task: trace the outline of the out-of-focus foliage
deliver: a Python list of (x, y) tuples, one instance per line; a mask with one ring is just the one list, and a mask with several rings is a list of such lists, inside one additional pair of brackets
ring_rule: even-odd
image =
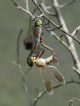
[[(23, 43), (23, 39), (25, 38), (28, 26), (28, 20), (27, 22), (28, 15), (25, 13), (17, 9), (10, 0), (0, 0), (0, 106), (24, 106), (28, 105), (28, 103), (25, 92), (24, 92), (22, 84), (22, 80), (19, 72), (15, 66), (10, 62), (14, 60), (16, 61), (16, 49), (17, 37), (19, 32), (21, 28), (24, 30), (20, 41), (20, 50), (21, 62), (23, 70), (25, 71), (29, 68), (26, 62), (26, 59), (29, 53), (29, 52), (25, 50)], [(48, 45), (54, 48), (55, 52), (56, 52), (56, 56), (58, 59), (60, 63), (59, 67), (58, 68), (60, 71), (64, 76), (66, 81), (70, 80), (72, 74), (73, 78), (77, 80), (78, 78), (77, 74), (72, 70), (72, 67), (73, 65), (71, 56), (65, 47), (62, 46), (56, 39), (49, 35), (49, 33), (45, 32), (44, 35), (44, 42)], [(55, 90), (53, 95), (51, 96), (50, 96), (47, 94), (44, 95), (42, 99), (38, 102), (37, 106), (45, 106), (43, 105), (50, 106), (54, 105), (57, 106), (68, 106), (68, 103), (71, 98), (74, 97), (80, 98), (80, 92), (79, 94), (80, 86), (76, 84), (69, 84)], [(80, 23), (80, 2), (75, 2), (75, 3), (67, 7), (65, 8), (67, 9), (61, 9), (62, 13), (70, 32), (72, 32)], [(35, 88), (38, 88), (40, 92), (44, 90), (44, 88), (40, 74), (38, 68), (34, 67), (29, 73), (24, 76), (26, 76), (28, 88), (32, 99), (36, 97), (37, 95)], [(75, 45), (79, 55), (80, 57), (80, 49), (79, 51), (80, 45), (74, 41), (75, 43)], [(25, 3), (24, 0), (16, 0), (24, 7), (25, 7)], [(51, 54), (46, 50), (47, 52), (42, 56), (46, 57)], [(58, 83), (52, 76), (54, 84), (55, 85), (59, 84)], [(33, 9), (34, 5), (33, 6), (31, 2), (30, 6), (31, 10)], [(68, 1), (66, 0), (61, 0), (61, 3), (66, 2)], [(80, 32), (78, 32), (78, 37), (80, 33)], [(47, 3), (46, 3), (47, 5), (49, 4)], [(53, 19), (52, 16), (51, 19)]]

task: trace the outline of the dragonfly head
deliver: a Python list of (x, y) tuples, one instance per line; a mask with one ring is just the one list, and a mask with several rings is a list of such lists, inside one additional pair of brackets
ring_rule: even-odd
[(40, 19), (36, 19), (35, 24), (34, 22), (35, 26), (36, 27), (37, 27), (41, 25), (42, 25), (42, 21)]
[(37, 62), (36, 61), (36, 57), (30, 57), (30, 61), (33, 63)]

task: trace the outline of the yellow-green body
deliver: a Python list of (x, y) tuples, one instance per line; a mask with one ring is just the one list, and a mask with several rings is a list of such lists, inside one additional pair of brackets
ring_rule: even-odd
[(54, 55), (49, 56), (51, 57), (44, 58), (46, 59), (40, 58), (35, 60), (35, 63), (37, 67), (42, 67), (46, 66), (46, 65), (51, 63), (54, 59)]

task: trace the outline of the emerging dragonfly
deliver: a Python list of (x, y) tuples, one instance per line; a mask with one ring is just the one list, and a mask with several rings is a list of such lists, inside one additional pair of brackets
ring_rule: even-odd
[(65, 80), (63, 76), (55, 66), (50, 65), (50, 63), (53, 63), (57, 65), (59, 64), (57, 58), (52, 54), (51, 56), (44, 59), (45, 58), (42, 58), (30, 57), (31, 62), (35, 63), (36, 66), (39, 67), (40, 73), (42, 77), (44, 84), (45, 88), (49, 95), (52, 95), (53, 93), (53, 82), (50, 78), (47, 72), (47, 70), (51, 72), (54, 76), (60, 83), (65, 84)]
[[(46, 28), (44, 29), (49, 28), (49, 20), (47, 24), (43, 24), (44, 20), (42, 22), (41, 20), (38, 16), (37, 18), (35, 18), (33, 26), (32, 24), (32, 20), (30, 19), (29, 31), (29, 35), (31, 36), (27, 36), (29, 37), (24, 40), (24, 44), (27, 50), (31, 50), (31, 51), (27, 59), (27, 62), (30, 67), (34, 66), (32, 65), (34, 64), (30, 61), (30, 57), (33, 53), (36, 54), (36, 57), (41, 57), (43, 55), (44, 51), (44, 49), (40, 48), (40, 39), (42, 39), (42, 29), (44, 28)], [(31, 29), (33, 33), (31, 35)], [(50, 30), (48, 29), (48, 31), (52, 31)], [(57, 28), (52, 29), (54, 30)], [(45, 46), (44, 45), (44, 47), (45, 47)], [(40, 54), (40, 52), (41, 52), (41, 53)]]

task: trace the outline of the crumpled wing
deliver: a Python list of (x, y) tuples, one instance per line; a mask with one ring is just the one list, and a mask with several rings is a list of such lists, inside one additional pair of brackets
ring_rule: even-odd
[(64, 77), (55, 66), (47, 66), (48, 70), (52, 71), (51, 72), (60, 83), (65, 84), (65, 80)]
[(54, 55), (53, 61), (52, 61), (54, 65), (58, 66), (59, 64), (58, 60)]
[(45, 87), (45, 88), (49, 95), (52, 95), (53, 93), (53, 83), (48, 74), (45, 68), (40, 68), (40, 73), (43, 79), (43, 80)]
[(59, 65), (58, 59), (53, 55), (50, 56), (46, 58), (45, 59), (46, 64), (48, 65), (52, 63), (53, 64), (57, 66)]

